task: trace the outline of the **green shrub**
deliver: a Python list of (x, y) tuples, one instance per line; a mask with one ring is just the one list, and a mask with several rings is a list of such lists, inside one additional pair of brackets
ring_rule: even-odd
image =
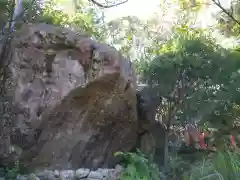
[(115, 156), (118, 156), (122, 158), (123, 160), (123, 164), (122, 164), (125, 168), (125, 169), (121, 175), (120, 180), (159, 180), (161, 179), (159, 170), (156, 164), (155, 164), (145, 156), (139, 151), (135, 152), (137, 153), (127, 153), (119, 152), (115, 153)]
[(1, 176), (5, 177), (6, 180), (15, 180), (19, 174), (20, 171), (19, 166), (19, 162), (17, 161), (15, 162), (13, 167), (0, 168), (0, 177), (3, 177)]

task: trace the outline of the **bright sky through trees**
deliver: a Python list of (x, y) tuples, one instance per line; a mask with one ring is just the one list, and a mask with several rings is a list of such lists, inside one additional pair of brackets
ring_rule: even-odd
[(147, 0), (149, 1), (143, 0), (129, 0), (128, 2), (124, 4), (117, 7), (112, 8), (108, 9), (105, 10), (106, 16), (108, 19), (112, 19), (126, 15), (131, 15), (140, 17), (141, 19), (145, 19), (150, 17), (153, 13), (158, 11), (159, 10), (158, 8), (160, 1), (158, 0)]
[[(122, 5), (112, 8), (104, 10), (107, 19), (111, 20), (118, 17), (132, 15), (137, 16), (142, 19), (147, 19), (153, 15), (153, 13), (158, 12), (159, 10), (159, 5), (161, 1), (162, 0), (128, 0), (128, 2)], [(229, 7), (227, 6), (229, 5), (231, 0), (220, 0), (221, 4), (225, 7)], [(214, 6), (210, 6), (209, 8), (213, 11), (218, 10), (218, 7)], [(202, 18), (206, 20), (210, 18)], [(204, 12), (203, 15), (205, 14)]]

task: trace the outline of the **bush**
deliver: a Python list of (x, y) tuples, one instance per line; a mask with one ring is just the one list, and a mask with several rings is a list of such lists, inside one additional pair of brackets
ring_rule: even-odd
[(19, 163), (17, 160), (12, 167), (10, 167), (0, 168), (0, 177), (5, 177), (6, 180), (15, 180), (19, 174), (20, 172)]
[(123, 164), (122, 164), (125, 168), (125, 169), (121, 175), (120, 178), (120, 180), (159, 180), (161, 179), (161, 175), (158, 168), (156, 164), (155, 164), (145, 156), (139, 151), (135, 152), (137, 153), (127, 153), (119, 152), (115, 153), (115, 156), (119, 156), (123, 160)]

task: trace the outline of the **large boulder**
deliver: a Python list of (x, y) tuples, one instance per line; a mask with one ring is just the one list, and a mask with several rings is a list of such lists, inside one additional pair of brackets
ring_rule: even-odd
[(15, 122), (17, 122), (22, 132), (26, 132), (31, 129), (30, 124), (34, 124), (33, 121), (37, 121), (46, 108), (52, 107), (58, 102), (74, 88), (78, 86), (84, 86), (88, 82), (108, 73), (119, 72), (127, 81), (129, 80), (134, 87), (136, 87), (135, 76), (131, 66), (131, 62), (123, 58), (116, 49), (105, 44), (101, 44), (94, 41), (90, 38), (82, 35), (79, 35), (75, 32), (68, 29), (56, 27), (51, 25), (43, 24), (30, 24), (25, 26), (16, 33), (12, 41), (11, 47), (12, 51), (11, 62), (9, 66), (12, 74), (9, 80), (12, 86), (7, 89), (15, 89), (9, 93), (14, 97), (14, 102), (15, 112), (17, 113)]
[[(105, 44), (98, 43), (88, 37), (67, 29), (44, 24), (27, 24), (15, 33), (10, 48), (7, 85), (6, 97), (10, 97), (11, 110), (10, 115), (12, 128), (5, 132), (12, 138), (4, 140), (4, 150), (0, 149), (0, 160), (13, 160), (8, 157), (14, 157), (14, 160), (20, 158), (24, 165), (29, 168), (45, 167), (50, 168), (73, 168), (88, 167), (93, 168), (114, 166), (118, 161), (112, 154), (117, 151), (129, 151), (136, 147), (137, 139), (141, 139), (139, 147), (143, 147), (146, 140), (142, 140), (143, 135), (148, 133), (147, 137), (151, 137), (148, 131), (152, 124), (148, 117), (138, 112), (139, 107), (137, 99), (136, 84), (136, 77), (130, 61), (125, 59), (116, 49)], [(6, 151), (13, 156), (2, 156)], [(153, 150), (150, 146), (144, 151)]]
[(138, 121), (136, 105), (136, 93), (128, 81), (121, 77), (119, 73), (114, 73), (103, 76), (91, 82), (84, 87), (78, 87), (73, 90), (62, 100), (60, 104), (56, 106), (50, 111), (43, 115), (43, 121), (36, 130), (36, 145), (31, 149), (23, 153), (22, 161), (28, 168), (68, 169), (69, 168), (76, 169), (80, 167), (89, 168), (111, 168), (117, 164), (117, 159), (113, 154), (118, 151), (131, 151), (134, 147), (136, 143), (138, 135)]

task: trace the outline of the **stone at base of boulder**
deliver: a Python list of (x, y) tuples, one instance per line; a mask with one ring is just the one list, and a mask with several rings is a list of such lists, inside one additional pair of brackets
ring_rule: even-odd
[[(96, 171), (92, 171), (89, 169), (84, 168), (76, 170), (77, 171), (70, 170), (66, 170), (60, 171), (56, 170), (54, 171), (50, 171), (46, 170), (42, 172), (32, 173), (28, 175), (20, 175), (15, 179), (20, 180), (118, 180), (120, 179), (120, 175), (123, 170), (123, 167), (119, 165), (118, 165), (114, 168), (116, 169), (97, 169)], [(5, 180), (4, 178), (0, 179), (1, 180)]]

